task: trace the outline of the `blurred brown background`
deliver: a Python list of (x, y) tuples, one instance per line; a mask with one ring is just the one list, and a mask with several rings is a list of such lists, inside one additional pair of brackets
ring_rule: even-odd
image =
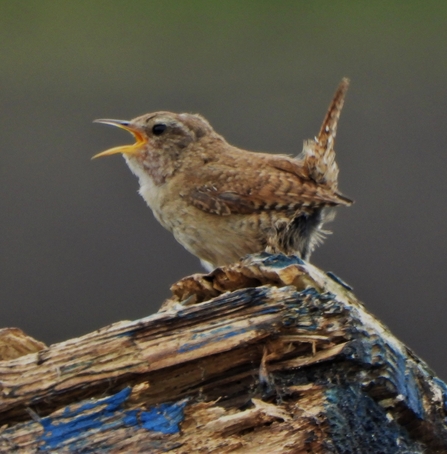
[(341, 190), (357, 202), (351, 209), (340, 209), (331, 227), (334, 233), (311, 257), (316, 266), (332, 271), (351, 284), (367, 306), (446, 380), (447, 302), (446, 252), (447, 210), (447, 2), (413, 1), (209, 1), (16, 1), (0, 0), (0, 211), (0, 327), (17, 326), (38, 339), (51, 343), (77, 336), (121, 319), (133, 319), (152, 314), (169, 294), (169, 286), (181, 277), (201, 270), (198, 260), (187, 253), (156, 221), (137, 193), (138, 184), (119, 155), (91, 162), (91, 155), (132, 139), (125, 132), (92, 123), (93, 118), (130, 118), (155, 110), (201, 112), (229, 142), (246, 149), (297, 154), (304, 140), (316, 134), (336, 86), (344, 75), (353, 80), (339, 127), (337, 146)]

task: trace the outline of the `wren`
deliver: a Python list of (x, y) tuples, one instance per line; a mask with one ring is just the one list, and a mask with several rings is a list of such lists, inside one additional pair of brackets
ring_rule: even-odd
[(322, 228), (331, 207), (353, 204), (351, 200), (338, 191), (338, 167), (335, 161), (334, 141), (339, 117), (349, 83), (348, 79), (343, 79), (335, 94), (316, 139), (305, 141), (302, 152), (296, 158), (285, 155), (246, 151), (231, 145), (200, 115), (185, 113), (158, 112), (146, 114), (129, 121), (103, 119), (98, 122), (120, 127), (132, 133), (136, 140), (135, 144), (116, 147), (100, 153), (96, 157), (121, 153), (133, 173), (138, 177), (140, 186), (139, 192), (153, 212), (157, 220), (190, 252), (199, 258), (207, 269), (235, 262), (247, 254), (266, 251), (297, 255), (307, 261), (315, 246), (323, 240), (325, 232)]

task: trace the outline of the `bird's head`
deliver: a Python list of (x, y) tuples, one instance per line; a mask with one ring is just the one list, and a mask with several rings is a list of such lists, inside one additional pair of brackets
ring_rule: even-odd
[(95, 120), (95, 122), (107, 124), (127, 130), (135, 137), (136, 141), (133, 145), (125, 145), (111, 148), (92, 157), (95, 158), (120, 153), (128, 157), (139, 157), (145, 160), (148, 153), (154, 153), (161, 154), (171, 159), (175, 159), (179, 157), (185, 149), (191, 148), (191, 146), (205, 139), (207, 136), (215, 134), (212, 128), (204, 118), (198, 115), (184, 113), (180, 114), (168, 112), (157, 112), (144, 115), (129, 121), (108, 119), (103, 119)]

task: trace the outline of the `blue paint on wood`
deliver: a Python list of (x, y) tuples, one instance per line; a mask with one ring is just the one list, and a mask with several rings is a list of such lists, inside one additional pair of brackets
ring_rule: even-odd
[(90, 368), (92, 363), (92, 361), (86, 361), (79, 363), (75, 363), (67, 365), (62, 365), (60, 368), (60, 373), (61, 375), (70, 373), (74, 370), (85, 370)]
[(258, 312), (258, 314), (265, 314), (276, 313), (281, 312), (281, 308), (279, 307), (266, 307)]
[[(426, 418), (421, 392), (420, 385), (418, 385), (413, 368), (406, 368), (405, 375), (405, 380), (406, 402), (408, 406), (414, 413), (416, 417), (422, 420)], [(405, 359), (402, 357), (403, 361)]]
[[(321, 328), (319, 324), (322, 314), (337, 314), (350, 311), (344, 304), (336, 300), (334, 295), (329, 292), (321, 294), (313, 287), (309, 287), (302, 291), (296, 293), (294, 299), (282, 302), (287, 305), (289, 309), (282, 320), (283, 325), (287, 327), (294, 326), (312, 332)], [(304, 318), (305, 322), (301, 323)]]
[[(283, 254), (278, 254), (270, 255), (265, 253), (267, 257), (263, 261), (263, 265), (272, 267), (273, 268), (283, 268), (292, 265), (296, 264), (301, 265), (305, 265), (305, 262), (300, 258), (296, 256), (287, 256)], [(263, 254), (260, 254), (261, 258), (263, 258)]]
[(302, 297), (310, 297), (319, 299), (318, 298), (322, 295), (313, 287), (309, 287), (302, 291), (301, 291), (299, 295)]
[[(179, 433), (180, 429), (179, 425), (184, 420), (184, 409), (187, 404), (187, 399), (177, 402), (159, 404), (145, 411), (139, 410), (125, 410), (121, 405), (127, 400), (132, 390), (128, 387), (113, 395), (97, 401), (89, 401), (79, 406), (68, 406), (60, 416), (42, 418), (41, 423), (44, 429), (41, 439), (44, 443), (41, 450), (56, 449), (68, 444), (70, 439), (81, 437), (78, 442), (82, 443), (82, 436), (91, 431), (103, 431), (126, 426), (169, 434)], [(77, 442), (74, 451), (80, 446)]]
[(151, 408), (147, 411), (133, 410), (127, 412), (124, 421), (126, 425), (132, 426), (136, 426), (140, 425), (147, 430), (159, 432), (166, 434), (174, 434), (180, 431), (180, 424), (184, 418), (184, 409), (188, 401), (185, 400), (178, 403), (164, 403)]
[(410, 410), (412, 410), (414, 414), (417, 418), (422, 419), (425, 417), (421, 393), (412, 368), (407, 367), (407, 358), (402, 351), (396, 350), (390, 344), (388, 347), (390, 354), (387, 360), (388, 368), (390, 368), (394, 374), (391, 377), (392, 382), (396, 387), (396, 393), (404, 396), (406, 404)]
[(346, 289), (350, 291), (354, 290), (353, 289), (353, 287), (348, 284), (332, 272), (327, 270), (326, 275)]
[(147, 430), (160, 432), (164, 434), (174, 434), (180, 432), (180, 424), (184, 418), (184, 410), (188, 402), (188, 398), (181, 401), (170, 403), (162, 403), (150, 408), (146, 411), (139, 411), (138, 418), (141, 426)]
[(433, 380), (435, 383), (440, 389), (442, 393), (443, 403), (444, 419), (444, 423), (447, 424), (447, 384), (438, 378), (434, 376)]
[(233, 330), (231, 325), (225, 327), (229, 331), (216, 335), (210, 335), (208, 332), (204, 333), (198, 333), (191, 339), (197, 340), (198, 337), (204, 337), (203, 341), (195, 342), (188, 342), (181, 346), (178, 350), (179, 353), (183, 353), (195, 350), (201, 348), (210, 343), (217, 343), (230, 338), (246, 332), (251, 330), (246, 328), (241, 328)]
[(327, 419), (330, 429), (326, 443), (327, 452), (354, 453), (372, 453), (397, 454), (420, 453), (424, 452), (419, 445), (411, 439), (407, 431), (394, 420), (388, 420), (384, 411), (375, 401), (364, 392), (358, 384), (331, 387), (325, 392), (326, 400), (325, 407)]
[[(79, 436), (85, 431), (102, 428), (103, 423), (103, 419), (109, 417), (120, 408), (121, 404), (129, 397), (132, 388), (126, 388), (118, 393), (98, 401), (90, 401), (80, 406), (70, 406), (65, 409), (61, 417), (54, 418), (50, 417), (42, 418), (41, 423), (44, 429), (44, 432), (41, 438), (45, 443), (46, 447), (55, 448), (62, 444), (70, 438)], [(91, 411), (95, 409), (96, 407), (98, 411)], [(65, 420), (69, 417), (69, 421)]]
[[(258, 287), (249, 288), (236, 290), (231, 293), (226, 293), (217, 297), (212, 300), (212, 303), (205, 309), (211, 313), (218, 313), (221, 307), (228, 307), (235, 308), (242, 307), (247, 305), (256, 306), (264, 305), (269, 298), (270, 288)], [(176, 317), (188, 319), (194, 319), (203, 316), (203, 312), (195, 305), (191, 305), (177, 311), (176, 313)]]

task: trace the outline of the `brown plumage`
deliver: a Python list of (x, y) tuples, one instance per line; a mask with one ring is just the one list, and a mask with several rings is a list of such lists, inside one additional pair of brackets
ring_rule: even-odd
[(308, 258), (315, 245), (322, 237), (322, 225), (325, 219), (324, 209), (341, 205), (349, 205), (353, 202), (337, 191), (338, 167), (335, 161), (334, 142), (338, 120), (349, 80), (343, 79), (333, 99), (318, 136), (313, 140), (305, 141), (302, 153), (297, 158), (281, 155), (245, 151), (228, 144), (222, 136), (218, 135), (204, 118), (198, 115), (161, 112), (147, 114), (130, 121), (102, 120), (97, 121), (121, 127), (133, 133), (138, 141), (133, 145), (114, 148), (96, 156), (122, 153), (131, 170), (139, 177), (141, 194), (161, 224), (174, 234), (175, 238), (189, 251), (200, 258), (207, 268), (232, 263), (245, 255), (269, 249)]

